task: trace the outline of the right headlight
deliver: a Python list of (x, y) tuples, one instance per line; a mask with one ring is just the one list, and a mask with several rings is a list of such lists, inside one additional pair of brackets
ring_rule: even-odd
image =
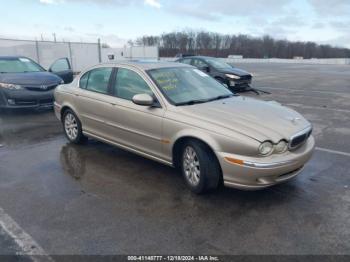
[(231, 79), (240, 79), (240, 76), (235, 75), (231, 74), (225, 74), (225, 76)]
[(0, 88), (4, 88), (12, 90), (20, 90), (24, 88), (20, 85), (5, 83), (0, 83)]
[(262, 155), (268, 155), (272, 152), (274, 148), (273, 144), (269, 141), (266, 141), (262, 143), (259, 147), (259, 153)]

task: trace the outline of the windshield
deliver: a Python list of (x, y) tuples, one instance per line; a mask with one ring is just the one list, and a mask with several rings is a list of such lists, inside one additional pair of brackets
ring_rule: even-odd
[(27, 58), (8, 58), (4, 59), (0, 58), (0, 73), (19, 73), (32, 72), (36, 72), (45, 71), (43, 68), (31, 60)]
[(206, 102), (231, 96), (234, 95), (227, 88), (208, 75), (197, 69), (189, 67), (177, 67), (175, 68), (165, 68), (149, 70), (148, 73), (169, 101), (175, 105), (201, 103), (202, 102)]
[(208, 58), (204, 59), (206, 62), (215, 68), (224, 69), (232, 69), (232, 66), (228, 64), (217, 59), (209, 59)]

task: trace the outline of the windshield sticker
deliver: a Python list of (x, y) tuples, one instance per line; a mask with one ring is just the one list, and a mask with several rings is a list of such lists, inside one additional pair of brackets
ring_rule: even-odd
[(18, 59), (22, 62), (30, 62), (30, 60), (26, 58), (20, 58)]
[(167, 91), (174, 89), (176, 89), (179, 81), (177, 77), (173, 73), (167, 72), (162, 72), (158, 74), (157, 73), (156, 80), (158, 83), (162, 88), (163, 89)]
[(192, 70), (197, 73), (199, 75), (203, 77), (208, 77), (208, 75), (197, 69)]

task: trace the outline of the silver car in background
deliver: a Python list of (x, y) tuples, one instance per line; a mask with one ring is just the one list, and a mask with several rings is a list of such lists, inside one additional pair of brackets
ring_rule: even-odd
[(228, 89), (206, 74), (192, 66), (178, 63), (140, 62), (125, 62), (99, 65), (82, 72), (71, 84), (59, 86), (55, 91), (55, 114), (62, 122), (68, 140), (75, 143), (82, 143), (89, 137), (111, 144), (160, 162), (180, 169), (188, 186), (193, 192), (200, 193), (215, 189), (222, 183), (227, 186), (242, 189), (253, 190), (268, 187), (288, 180), (299, 174), (303, 166), (311, 157), (315, 144), (310, 123), (298, 113), (276, 103), (260, 101), (232, 94)]

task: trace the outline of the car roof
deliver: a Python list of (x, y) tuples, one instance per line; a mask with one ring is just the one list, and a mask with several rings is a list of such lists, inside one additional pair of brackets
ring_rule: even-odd
[(21, 58), (28, 58), (24, 56), (0, 56), (0, 60), (13, 60)]
[(206, 56), (186, 56), (188, 57), (179, 58), (181, 59), (185, 59), (198, 58), (212, 58), (216, 59), (214, 57)]
[(157, 61), (121, 61), (123, 62), (103, 63), (99, 65), (103, 65), (114, 66), (116, 67), (124, 65), (136, 67), (139, 69), (144, 70), (157, 69), (162, 68), (181, 67), (193, 67), (190, 65), (175, 62)]

